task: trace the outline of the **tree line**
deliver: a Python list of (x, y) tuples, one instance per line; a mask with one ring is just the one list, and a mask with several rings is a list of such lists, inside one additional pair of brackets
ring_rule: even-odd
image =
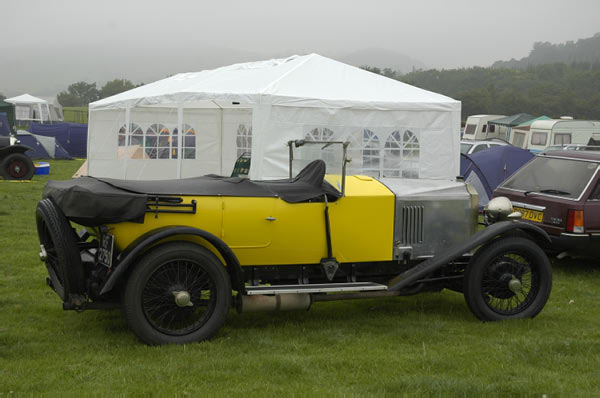
[(509, 115), (524, 112), (538, 116), (545, 115), (555, 118), (568, 115), (578, 119), (600, 119), (600, 62), (567, 65), (563, 63), (536, 65), (521, 69), (472, 67), (459, 69), (415, 71), (407, 74), (401, 74), (389, 69), (381, 69), (373, 67), (364, 67), (364, 69), (431, 91), (446, 95), (462, 102), (462, 118), (476, 114), (502, 114)]
[(58, 102), (63, 106), (86, 106), (90, 103), (143, 85), (143, 83), (136, 85), (129, 80), (125, 79), (116, 79), (106, 82), (99, 90), (96, 86), (96, 83), (79, 82), (69, 85), (65, 91), (61, 91), (57, 96)]

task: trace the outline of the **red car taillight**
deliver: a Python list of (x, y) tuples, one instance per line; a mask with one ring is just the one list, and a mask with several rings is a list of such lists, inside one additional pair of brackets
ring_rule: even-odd
[(575, 233), (584, 233), (584, 214), (583, 210), (572, 210), (572, 209), (568, 211), (567, 226), (567, 231)]

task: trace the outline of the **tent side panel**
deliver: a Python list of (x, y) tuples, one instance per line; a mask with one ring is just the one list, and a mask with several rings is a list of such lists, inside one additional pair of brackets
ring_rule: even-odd
[(185, 178), (199, 176), (209, 174), (221, 174), (221, 166), (220, 109), (206, 109), (184, 108), (183, 113), (183, 135), (182, 148), (181, 177)]
[(119, 130), (125, 126), (125, 110), (104, 110), (100, 111), (91, 111), (89, 116), (88, 135), (88, 175), (99, 177), (124, 178), (125, 174), (125, 159), (118, 159), (119, 139)]
[(455, 179), (459, 171), (459, 131), (460, 109), (449, 111), (437, 109), (425, 109), (418, 111), (365, 110), (353, 109), (309, 108), (261, 105), (255, 109), (253, 122), (255, 134), (251, 170), (251, 178), (280, 178), (288, 175), (288, 154), (286, 144), (288, 140), (301, 139), (350, 141), (349, 155), (352, 159), (349, 168), (349, 172), (379, 176), (412, 178)]

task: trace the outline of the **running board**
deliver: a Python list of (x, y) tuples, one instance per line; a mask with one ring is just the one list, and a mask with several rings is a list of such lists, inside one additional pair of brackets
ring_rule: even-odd
[(386, 290), (388, 286), (371, 282), (355, 282), (353, 283), (339, 283), (317, 284), (291, 285), (257, 286), (246, 286), (246, 294), (251, 295), (289, 294), (298, 293), (322, 293), (345, 292), (374, 291)]

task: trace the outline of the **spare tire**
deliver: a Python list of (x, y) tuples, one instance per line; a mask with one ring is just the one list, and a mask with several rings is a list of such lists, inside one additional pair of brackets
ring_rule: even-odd
[(69, 222), (61, 210), (49, 199), (43, 199), (38, 204), (36, 210), (36, 219), (38, 234), (42, 250), (43, 259), (48, 270), (52, 287), (65, 303), (72, 294), (81, 294), (85, 292), (85, 282), (84, 271), (77, 243), (76, 235)]
[(35, 166), (29, 157), (21, 153), (12, 153), (5, 158), (2, 162), (0, 169), (3, 177), (8, 180), (30, 180), (33, 176), (35, 172)]

